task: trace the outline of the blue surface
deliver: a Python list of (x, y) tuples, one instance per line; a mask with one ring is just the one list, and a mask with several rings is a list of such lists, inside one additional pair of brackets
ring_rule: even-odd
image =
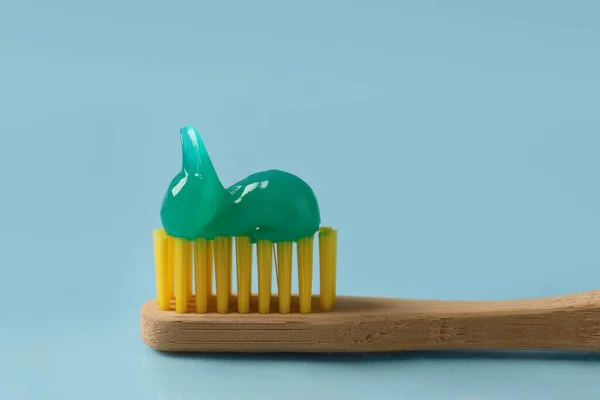
[(344, 294), (453, 299), (497, 299), (554, 295), (600, 287), (600, 157), (600, 95), (600, 5), (595, 1), (413, 2), (279, 2), (113, 1), (7, 1), (0, 3), (0, 180), (3, 184), (0, 235), (2, 254), (0, 341), (0, 399), (286, 399), (439, 399), (565, 399), (598, 397), (600, 360), (591, 356), (509, 354), (406, 355), (371, 357), (178, 357), (155, 354), (142, 343), (139, 334), (139, 306), (154, 295), (151, 230), (159, 225), (158, 209), (167, 183), (179, 167), (178, 128), (191, 123), (201, 131), (224, 184), (261, 169), (280, 168), (298, 174), (312, 184), (320, 199), (324, 223), (340, 228), (339, 292)]

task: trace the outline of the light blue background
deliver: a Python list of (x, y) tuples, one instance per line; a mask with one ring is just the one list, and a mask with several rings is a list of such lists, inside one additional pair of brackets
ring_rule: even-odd
[(595, 398), (599, 387), (600, 359), (585, 355), (387, 355), (376, 357), (176, 357), (157, 354), (142, 343), (139, 333), (139, 306), (154, 295), (151, 230), (159, 225), (158, 210), (166, 186), (179, 167), (178, 128), (191, 123), (201, 131), (223, 182), (230, 183), (260, 169), (278, 168), (297, 173), (313, 185), (321, 202), (323, 221), (340, 229), (339, 292), (344, 294), (453, 299), (495, 299), (555, 295), (600, 287), (600, 158), (597, 151), (600, 144), (600, 7), (596, 1), (386, 1), (222, 2), (178, 1), (4, 1), (0, 2), (0, 180), (2, 187), (0, 238), (2, 257), (0, 336), (0, 399), (329, 399), (336, 394), (345, 399), (554, 399)]

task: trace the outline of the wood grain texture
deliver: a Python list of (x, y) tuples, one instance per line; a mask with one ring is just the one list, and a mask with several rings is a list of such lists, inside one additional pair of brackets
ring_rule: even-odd
[[(215, 314), (213, 304), (209, 314), (177, 314), (172, 311), (159, 311), (155, 299), (144, 304), (141, 311), (141, 332), (143, 340), (150, 346), (161, 351), (178, 352), (365, 352), (431, 350), (551, 350), (600, 351), (600, 290), (570, 295), (537, 299), (501, 301), (439, 301), (338, 296), (334, 311), (298, 314), (298, 297), (292, 298), (292, 314), (256, 314), (257, 300), (253, 295), (250, 314)], [(319, 297), (313, 296), (313, 310), (319, 310)], [(271, 310), (277, 310), (277, 300), (273, 297)], [(189, 311), (193, 312), (194, 299), (190, 299)]]

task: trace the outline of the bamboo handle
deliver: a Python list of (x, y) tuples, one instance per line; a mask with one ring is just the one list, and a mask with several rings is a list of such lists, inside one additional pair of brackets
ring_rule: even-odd
[(522, 300), (474, 302), (436, 301), (414, 301), (400, 300), (390, 303), (390, 312), (379, 325), (380, 329), (367, 339), (377, 343), (377, 347), (418, 350), (545, 350), (596, 351), (600, 350), (600, 291), (591, 291), (577, 294), (546, 298)]
[[(142, 336), (146, 343), (159, 350), (182, 352), (364, 352), (430, 350), (545, 350), (600, 351), (600, 290), (569, 295), (537, 299), (498, 301), (437, 301), (338, 296), (334, 312), (318, 312), (319, 297), (313, 297), (312, 307), (315, 312), (308, 314), (298, 314), (298, 297), (292, 299), (292, 314), (277, 314), (277, 299), (273, 297), (270, 314), (249, 313), (209, 314), (177, 314), (172, 311), (159, 311), (155, 301), (148, 302), (142, 308), (141, 322)], [(257, 310), (257, 298), (251, 298), (251, 309)]]

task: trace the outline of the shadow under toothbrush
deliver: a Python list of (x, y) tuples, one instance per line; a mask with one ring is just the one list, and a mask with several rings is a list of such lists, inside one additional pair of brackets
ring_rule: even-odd
[(535, 351), (413, 351), (409, 352), (357, 353), (175, 353), (157, 352), (161, 357), (187, 359), (256, 362), (260, 363), (271, 362), (333, 363), (331, 364), (342, 363), (365, 364), (397, 362), (408, 362), (428, 360), (434, 360), (442, 362), (460, 360), (521, 361), (568, 362), (600, 363), (600, 354), (584, 352)]

